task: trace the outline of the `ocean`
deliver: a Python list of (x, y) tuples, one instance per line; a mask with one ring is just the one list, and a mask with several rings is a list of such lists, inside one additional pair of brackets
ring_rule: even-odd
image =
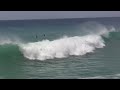
[(67, 19), (63, 19), (29, 20), (1, 20), (0, 23), (0, 79), (119, 79), (120, 77), (120, 21), (120, 17), (111, 17), (107, 18), (83, 18)]

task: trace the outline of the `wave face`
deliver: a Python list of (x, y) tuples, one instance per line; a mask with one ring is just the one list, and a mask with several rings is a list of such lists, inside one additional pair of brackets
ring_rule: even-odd
[[(89, 25), (91, 27), (92, 25), (92, 30), (90, 30), (88, 31), (90, 32), (82, 36), (66, 37), (68, 36), (66, 36), (62, 38), (50, 41), (51, 40), (45, 40), (36, 42), (32, 42), (25, 44), (21, 44), (19, 45), (20, 49), (24, 56), (25, 57), (31, 60), (36, 60), (34, 59), (41, 60), (51, 59), (58, 58), (65, 58), (71, 56), (69, 55), (79, 56), (84, 55), (88, 53), (93, 53), (96, 48), (103, 48), (105, 46), (105, 42), (103, 38), (101, 37), (107, 37), (107, 38), (109, 37), (109, 33), (115, 31), (115, 29), (113, 27), (109, 29), (104, 26), (100, 24), (94, 23), (85, 23), (84, 26), (85, 27), (84, 30), (87, 30), (85, 29), (86, 27), (89, 29), (89, 27), (86, 26)], [(93, 28), (94, 27), (96, 28)]]
[(16, 45), (20, 48), (19, 49), (25, 58), (27, 58), (31, 60), (44, 60), (58, 58), (65, 58), (71, 56), (69, 55), (80, 56), (87, 54), (88, 53), (93, 53), (96, 48), (103, 48), (105, 46), (105, 42), (103, 38), (103, 37), (108, 38), (109, 38), (109, 33), (115, 31), (115, 28), (113, 27), (109, 27), (109, 28), (103, 25), (99, 24), (95, 22), (88, 22), (81, 25), (80, 26), (80, 33), (85, 32), (83, 35), (77, 36), (68, 37), (67, 35), (63, 37), (58, 39), (52, 40), (51, 41), (46, 39), (41, 41), (35, 42), (24, 43), (23, 40), (21, 40), (17, 38), (13, 39), (9, 38), (4, 39), (0, 39), (0, 45), (10, 44), (15, 45)]

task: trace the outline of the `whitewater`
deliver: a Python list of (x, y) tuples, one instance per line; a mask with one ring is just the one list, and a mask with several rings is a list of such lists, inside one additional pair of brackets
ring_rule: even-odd
[[(105, 46), (105, 42), (103, 38), (104, 37), (109, 38), (109, 33), (111, 32), (115, 32), (115, 28), (113, 27), (108, 29), (108, 28), (101, 24), (95, 23), (90, 23), (86, 22), (88, 23), (83, 24), (81, 28), (82, 28), (87, 31), (89, 30), (85, 28), (88, 24), (95, 27), (93, 31), (90, 31), (90, 28), (88, 33), (81, 36), (71, 36), (73, 37), (64, 36), (58, 39), (52, 40), (46, 39), (41, 41), (33, 42), (26, 42), (28, 43), (22, 42), (24, 41), (20, 39), (15, 37), (16, 38), (11, 38), (1, 39), (0, 41), (0, 45), (10, 44), (18, 46), (20, 51), (23, 55), (24, 57), (29, 59), (30, 60), (39, 60), (43, 61), (48, 59), (61, 58), (66, 58), (70, 56), (80, 56), (84, 55), (88, 53), (93, 53), (95, 49), (100, 48), (106, 47)], [(84, 25), (84, 29), (83, 27)]]

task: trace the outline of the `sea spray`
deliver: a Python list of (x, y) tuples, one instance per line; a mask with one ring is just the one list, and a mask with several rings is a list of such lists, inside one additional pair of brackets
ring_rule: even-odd
[(52, 41), (45, 39), (47, 40), (44, 40), (36, 42), (32, 42), (26, 43), (22, 41), (17, 38), (13, 39), (9, 38), (5, 39), (0, 39), (0, 45), (9, 44), (13, 44), (18, 46), (19, 48), (19, 49), (23, 55), (25, 57), (31, 60), (42, 60), (58, 58), (63, 58), (71, 56), (69, 55), (80, 56), (85, 55), (85, 54), (93, 52), (97, 48), (103, 48), (105, 46), (105, 42), (103, 38), (101, 37), (109, 37), (109, 33), (115, 31), (115, 28), (113, 27), (109, 28), (109, 29), (107, 28), (103, 25), (95, 23), (96, 24), (92, 23), (88, 22), (90, 23), (84, 23), (84, 25), (80, 28), (82, 28), (81, 30), (89, 31), (87, 33), (81, 36), (81, 35), (79, 36), (67, 37), (67, 35), (62, 38), (53, 40)]
[(94, 35), (86, 35), (88, 36), (84, 36), (80, 37), (79, 36), (71, 37), (67, 37), (56, 40), (51, 41), (47, 40), (45, 40), (33, 43), (23, 44), (19, 47), (21, 47), (21, 50), (25, 57), (29, 59), (36, 60), (34, 59), (41, 60), (52, 59), (57, 58), (61, 58), (68, 57), (70, 55), (86, 55), (84, 54), (92, 52), (96, 49), (94, 48), (103, 48), (105, 45), (103, 40), (100, 36)]

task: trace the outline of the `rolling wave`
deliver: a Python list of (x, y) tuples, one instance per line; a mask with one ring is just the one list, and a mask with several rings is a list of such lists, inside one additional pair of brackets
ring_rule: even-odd
[[(112, 32), (115, 32), (115, 28), (113, 27), (109, 28), (109, 29), (104, 26), (100, 24), (95, 24), (90, 25), (90, 23), (89, 25), (92, 30), (89, 30), (89, 33), (86, 34), (81, 36), (76, 36), (70, 37), (66, 36), (62, 38), (53, 40), (51, 41), (46, 39), (41, 41), (35, 42), (24, 43), (17, 39), (18, 40), (5, 39), (1, 39), (0, 41), (0, 45), (2, 46), (7, 44), (8, 45), (16, 45), (18, 46), (20, 51), (23, 55), (24, 57), (29, 59), (32, 60), (44, 60), (58, 58), (65, 58), (71, 56), (69, 55), (80, 56), (87, 54), (88, 53), (93, 53), (96, 48), (101, 48), (105, 47), (105, 42), (104, 37), (107, 38), (109, 38), (109, 34)], [(84, 27), (87, 27), (86, 26), (89, 23), (85, 24), (84, 23)], [(87, 29), (86, 28), (83, 29), (86, 30), (90, 29), (89, 28), (88, 26)], [(91, 27), (92, 25), (92, 29)], [(96, 28), (93, 28), (94, 27)]]

